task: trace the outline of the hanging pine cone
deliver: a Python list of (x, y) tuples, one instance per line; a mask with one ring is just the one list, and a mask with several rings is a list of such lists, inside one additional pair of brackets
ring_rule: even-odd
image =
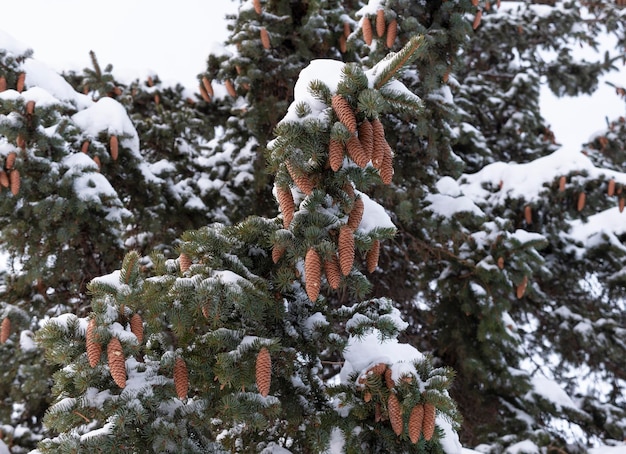
[(130, 325), (131, 331), (136, 337), (140, 345), (143, 341), (143, 322), (141, 317), (138, 313), (134, 313), (130, 320)]
[(577, 211), (581, 212), (584, 208), (586, 203), (586, 195), (584, 191), (580, 193), (577, 202)]
[(34, 114), (35, 106), (36, 104), (34, 100), (29, 100), (26, 104), (25, 110), (26, 108), (26, 114), (31, 116)]
[(267, 348), (263, 347), (259, 352), (256, 359), (256, 364), (255, 371), (257, 388), (260, 394), (265, 397), (269, 394), (271, 382), (271, 357)]
[(349, 226), (345, 225), (340, 228), (338, 244), (339, 259), (340, 269), (343, 275), (346, 276), (350, 273), (354, 262), (355, 250), (355, 243), (353, 231)]
[(181, 272), (184, 273), (189, 270), (190, 266), (191, 266), (192, 262), (190, 257), (184, 253), (181, 253), (179, 257), (179, 264)]
[(357, 230), (361, 222), (363, 216), (364, 210), (364, 204), (362, 199), (359, 196), (354, 202), (353, 207), (349, 214), (347, 225), (354, 230)]
[(376, 31), (379, 38), (383, 36), (384, 35), (386, 26), (384, 14), (384, 10), (383, 9), (379, 9), (377, 10), (376, 23)]
[(115, 383), (121, 388), (125, 388), (126, 384), (126, 373), (125, 360), (121, 344), (118, 338), (113, 337), (109, 343), (107, 349), (108, 364), (109, 366), (111, 375)]
[(386, 383), (387, 388), (391, 390), (395, 387), (395, 382), (392, 377), (392, 370), (389, 368), (387, 368), (384, 373), (385, 385)]
[(293, 219), (295, 210), (295, 205), (292, 193), (290, 189), (285, 189), (277, 186), (277, 197), (279, 205), (280, 210), (283, 216), (283, 228), (288, 229)]
[(358, 132), (359, 140), (366, 155), (368, 161), (372, 159), (373, 147), (373, 128), (371, 122), (366, 119), (358, 126)]
[(339, 267), (339, 263), (336, 255), (333, 255), (330, 260), (325, 261), (324, 266), (326, 277), (330, 287), (335, 290), (339, 287), (341, 280), (341, 272)]
[(620, 197), (618, 202), (619, 212), (622, 213), (624, 209), (626, 200), (624, 198)]
[(203, 76), (202, 79), (202, 85), (206, 91), (206, 92), (210, 97), (214, 97), (214, 92), (211, 81), (205, 76)]
[(17, 145), (20, 149), (25, 150), (26, 148), (26, 141), (24, 137), (20, 134), (17, 135), (16, 142)]
[(389, 417), (393, 431), (398, 437), (403, 431), (403, 421), (402, 408), (400, 403), (396, 395), (392, 391), (389, 396), (387, 404)]
[(91, 319), (88, 324), (86, 332), (86, 350), (89, 363), (91, 367), (95, 367), (98, 363), (100, 359), (102, 351), (102, 346), (97, 340), (95, 331), (96, 329), (96, 324), (95, 319)]
[(482, 14), (482, 10), (478, 10), (474, 19), (472, 26), (475, 31), (481, 23)]
[(8, 188), (10, 183), (9, 182), (9, 178), (7, 174), (4, 170), (0, 170), (0, 185), (4, 186), (2, 187)]
[(0, 92), (2, 92), (6, 91), (7, 87), (6, 77), (2, 76), (0, 78)]
[(387, 28), (387, 31), (386, 44), (388, 48), (392, 48), (395, 42), (397, 34), (397, 30), (398, 24), (396, 19), (393, 19), (389, 24)]
[(342, 35), (338, 38), (339, 48), (341, 53), (346, 53), (347, 51), (347, 42), (346, 38)]
[(528, 205), (526, 205), (524, 209), (524, 216), (526, 224), (528, 225), (532, 224), (532, 208)]
[(369, 47), (372, 43), (373, 35), (372, 27), (370, 19), (366, 16), (363, 18), (362, 25), (362, 29), (363, 37), (365, 42)]
[(17, 169), (13, 169), (9, 174), (10, 185), (10, 189), (13, 195), (16, 196), (19, 192), (21, 184), (20, 174), (18, 170)]
[(377, 169), (381, 169), (385, 152), (386, 147), (388, 146), (387, 142), (385, 138), (384, 128), (381, 121), (379, 119), (375, 119), (371, 122), (372, 126), (373, 139), (372, 140), (373, 144), (371, 160), (372, 160), (372, 165)]
[(237, 97), (237, 94), (234, 86), (231, 80), (230, 79), (226, 79), (224, 82), (224, 85), (229, 95), (234, 98), (235, 97)]
[(344, 20), (343, 27), (343, 35), (346, 39), (350, 36), (351, 32), (351, 27), (349, 22), (345, 21)]
[(312, 181), (309, 176), (302, 172), (294, 168), (290, 162), (287, 162), (286, 165), (288, 171), (291, 177), (298, 188), (306, 195), (310, 195), (314, 189), (314, 185)]
[(352, 108), (348, 102), (342, 95), (337, 94), (332, 97), (331, 102), (332, 107), (336, 114), (340, 122), (353, 134), (357, 131), (357, 123), (356, 118), (354, 112)]
[(424, 406), (421, 404), (417, 404), (412, 410), (409, 418), (408, 427), (408, 431), (409, 437), (412, 443), (417, 443), (420, 437), (422, 429), (424, 413)]
[(16, 86), (16, 90), (20, 93), (24, 90), (25, 86), (25, 78), (26, 74), (22, 72), (18, 76)]
[(380, 240), (374, 240), (371, 248), (368, 252), (366, 256), (366, 261), (367, 269), (369, 273), (373, 273), (377, 267), (379, 259), (380, 251)]
[(173, 373), (175, 390), (178, 397), (180, 400), (187, 398), (189, 386), (189, 379), (188, 370), (185, 362), (182, 358), (178, 357), (175, 362)]
[(387, 185), (391, 183), (394, 174), (393, 163), (393, 158), (391, 149), (388, 145), (384, 152), (382, 164), (380, 170), (380, 176), (383, 183)]
[(336, 172), (342, 166), (344, 157), (343, 144), (339, 141), (331, 138), (329, 144), (329, 164), (332, 170)]
[(610, 179), (608, 183), (607, 194), (610, 198), (611, 197), (615, 194), (615, 185), (616, 187), (615, 181), (614, 179)]
[(270, 37), (265, 27), (260, 28), (260, 37), (262, 45), (264, 49), (269, 50), (271, 47)]
[(110, 153), (113, 160), (117, 160), (118, 156), (119, 144), (118, 139), (116, 135), (112, 135), (110, 138)]
[(8, 339), (10, 335), (11, 329), (11, 322), (9, 318), (5, 317), (2, 322), (0, 328), (0, 343), (5, 343)]
[(255, 12), (259, 15), (263, 14), (262, 13), (262, 10), (261, 1), (259, 0), (254, 0), (253, 3)]
[(565, 176), (561, 176), (559, 180), (559, 192), (563, 192), (565, 190), (566, 182), (566, 178)]
[(202, 98), (205, 102), (209, 103), (211, 102), (211, 98), (209, 94), (207, 92), (205, 88), (201, 83), (199, 86), (199, 91)]
[(425, 403), (424, 406), (423, 424), (422, 429), (423, 434), (426, 441), (430, 441), (434, 435), (435, 425), (436, 412), (435, 406), (429, 403)]
[(360, 168), (364, 168), (370, 160), (370, 158), (363, 148), (360, 141), (355, 134), (346, 142), (346, 148), (349, 156)]
[(92, 159), (96, 164), (99, 172), (101, 169), (101, 162), (98, 156), (95, 156)]
[(7, 156), (5, 164), (5, 169), (7, 170), (11, 170), (14, 166), (17, 157), (17, 153), (13, 151), (7, 155)]
[(315, 302), (319, 296), (321, 284), (321, 275), (322, 267), (321, 260), (317, 252), (313, 248), (309, 248), (305, 257), (305, 286), (307, 295), (311, 301)]
[(524, 276), (522, 281), (518, 285), (516, 288), (516, 295), (518, 299), (521, 299), (524, 295), (527, 287), (528, 281), (528, 277)]
[(88, 152), (89, 147), (90, 143), (88, 140), (86, 140), (82, 143), (81, 147), (81, 151), (85, 154), (89, 153)]
[(274, 264), (278, 263), (278, 262), (283, 255), (286, 249), (282, 246), (274, 245), (272, 249), (272, 260)]
[(497, 265), (500, 270), (504, 269), (505, 261), (504, 263), (504, 259), (501, 255), (497, 260)]

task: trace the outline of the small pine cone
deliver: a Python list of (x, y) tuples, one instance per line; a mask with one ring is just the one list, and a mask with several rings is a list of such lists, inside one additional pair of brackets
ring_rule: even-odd
[(481, 23), (482, 14), (482, 10), (478, 10), (474, 19), (472, 26), (475, 31)]
[(206, 77), (204, 75), (202, 78), (202, 85), (206, 91), (207, 94), (211, 97), (213, 97), (214, 96), (214, 92), (211, 81)]
[(371, 122), (366, 119), (359, 125), (358, 132), (359, 140), (361, 143), (363, 149), (367, 155), (368, 161), (372, 158), (373, 148), (373, 128)]
[(516, 295), (518, 299), (521, 299), (524, 295), (527, 287), (528, 281), (528, 277), (524, 276), (523, 280), (518, 285), (516, 288)]
[(384, 375), (385, 383), (387, 387), (387, 388), (391, 390), (395, 385), (395, 382), (392, 377), (392, 370), (388, 367), (385, 371)]
[(178, 357), (175, 362), (173, 373), (175, 390), (177, 395), (179, 399), (183, 399), (187, 398), (189, 386), (189, 376), (187, 367), (185, 362), (182, 358)]
[(191, 266), (192, 262), (190, 257), (184, 253), (181, 253), (179, 257), (179, 264), (181, 272), (184, 273), (189, 270), (190, 266)]
[(20, 174), (18, 170), (17, 169), (13, 169), (9, 174), (10, 185), (10, 189), (13, 195), (16, 196), (19, 192), (21, 184)]
[(387, 404), (389, 417), (393, 431), (398, 437), (403, 431), (403, 419), (402, 408), (400, 403), (396, 395), (392, 392), (389, 396)]
[(398, 23), (396, 19), (393, 19), (389, 24), (387, 28), (387, 31), (386, 44), (388, 48), (392, 48), (395, 42), (397, 34)]
[(365, 42), (369, 47), (372, 43), (373, 35), (372, 27), (370, 19), (366, 16), (363, 19), (362, 23), (362, 27), (363, 37)]
[(363, 216), (364, 210), (364, 204), (362, 199), (359, 196), (354, 202), (353, 207), (349, 214), (347, 225), (354, 230), (357, 230), (361, 222)]
[(350, 273), (354, 262), (355, 250), (355, 242), (353, 233), (353, 229), (346, 225), (341, 227), (339, 234), (338, 246), (340, 270), (345, 277)]
[(372, 395), (370, 391), (366, 390), (364, 392), (363, 399), (366, 403), (370, 402), (372, 398)]
[(0, 92), (6, 91), (7, 87), (6, 77), (2, 76), (0, 78)]
[(34, 113), (36, 103), (32, 100), (29, 100), (26, 104), (26, 111), (27, 115), (31, 115), (31, 117)]
[(321, 260), (317, 252), (312, 248), (308, 249), (305, 259), (305, 280), (306, 278), (305, 286), (307, 295), (312, 302), (316, 301), (320, 293), (322, 265)]
[(357, 131), (357, 123), (356, 118), (354, 112), (352, 108), (348, 102), (342, 95), (337, 94), (332, 97), (331, 103), (334, 110), (340, 122), (353, 134)]
[(134, 313), (130, 320), (130, 325), (131, 331), (136, 337), (140, 345), (143, 341), (143, 322), (141, 317), (138, 313)]
[(86, 140), (82, 143), (81, 147), (81, 151), (85, 154), (89, 153), (88, 152), (89, 147), (90, 143), (88, 140)]
[(409, 437), (412, 443), (417, 443), (420, 437), (422, 429), (424, 413), (424, 406), (421, 404), (417, 404), (412, 410), (409, 418), (408, 427), (408, 431)]
[(159, 105), (160, 103), (160, 97), (158, 93), (155, 93), (154, 97), (154, 101), (156, 105)]
[(376, 31), (379, 38), (383, 36), (385, 32), (386, 24), (385, 20), (384, 11), (383, 9), (379, 9), (377, 10), (376, 23)]
[(385, 374), (388, 369), (387, 364), (383, 363), (379, 363), (369, 369), (372, 373), (377, 375), (382, 376)]
[(207, 92), (204, 86), (201, 84), (199, 87), (200, 94), (202, 98), (205, 102), (209, 103), (211, 102), (211, 98), (209, 94)]
[(278, 263), (278, 262), (283, 255), (286, 249), (282, 246), (274, 245), (272, 249), (272, 260), (274, 264)]
[(0, 185), (1, 185), (6, 188), (8, 188), (10, 183), (9, 184), (9, 179), (7, 174), (4, 170), (0, 170)]
[(388, 145), (383, 156), (383, 161), (380, 170), (380, 174), (382, 182), (387, 185), (391, 183), (394, 174), (393, 163), (393, 158), (391, 149)]
[(262, 44), (263, 48), (267, 50), (271, 48), (270, 36), (265, 27), (260, 28), (260, 37)]
[(92, 159), (96, 164), (98, 168), (98, 171), (100, 171), (102, 166), (101, 163), (101, 162), (98, 156), (94, 156)]
[(531, 205), (526, 205), (524, 209), (524, 216), (526, 224), (528, 225), (532, 224), (533, 219), (532, 214), (532, 208), (529, 206)]
[(25, 84), (25, 78), (26, 74), (22, 72), (18, 76), (16, 86), (16, 90), (20, 93), (24, 90)]
[(497, 260), (497, 265), (500, 270), (504, 269), (505, 263), (504, 259), (501, 255)]
[(14, 166), (17, 157), (17, 153), (13, 151), (7, 155), (7, 156), (5, 164), (5, 169), (7, 170), (11, 170)]
[(622, 213), (624, 209), (626, 201), (625, 199), (620, 197), (619, 202), (618, 201), (619, 212)]
[(255, 369), (257, 389), (262, 396), (265, 397), (269, 394), (271, 382), (271, 357), (267, 348), (263, 347), (259, 352), (256, 359), (256, 365)]
[(336, 172), (342, 166), (344, 157), (343, 144), (339, 141), (331, 138), (329, 145), (329, 163), (332, 170)]
[(91, 319), (88, 324), (86, 335), (86, 348), (88, 360), (91, 367), (95, 367), (98, 363), (100, 359), (102, 351), (102, 346), (96, 339), (95, 331), (96, 327), (96, 323), (94, 319)]
[(584, 208), (586, 203), (586, 196), (585, 192), (581, 192), (579, 195), (577, 202), (577, 211), (581, 212)]
[(262, 10), (261, 1), (259, 0), (254, 0), (253, 3), (255, 12), (260, 15), (262, 14)]
[(373, 166), (377, 169), (381, 169), (385, 152), (385, 150), (388, 145), (386, 140), (383, 126), (379, 119), (374, 119), (371, 123), (373, 136), (372, 143), (373, 141), (372, 156), (371, 158)]
[(229, 95), (234, 98), (235, 97), (237, 97), (237, 94), (234, 86), (231, 80), (229, 79), (228, 79), (224, 81), (224, 85)]
[(434, 405), (429, 403), (425, 403), (424, 406), (423, 422), (422, 429), (423, 434), (426, 441), (430, 441), (434, 435), (435, 427), (435, 416), (436, 410)]
[(293, 219), (295, 210), (295, 205), (292, 193), (290, 189), (285, 189), (278, 187), (277, 190), (277, 197), (279, 205), (280, 210), (283, 216), (283, 228), (288, 229)]
[(373, 273), (377, 267), (380, 253), (380, 240), (374, 240), (371, 249), (367, 252), (366, 259), (367, 269), (369, 273)]
[(566, 178), (565, 176), (561, 176), (559, 180), (559, 192), (563, 192), (565, 190), (566, 182)]
[(332, 255), (334, 256), (329, 260), (325, 261), (324, 266), (326, 277), (330, 287), (335, 290), (339, 287), (341, 280), (341, 272), (339, 267), (339, 263), (336, 255)]
[(615, 194), (615, 185), (616, 187), (615, 181), (614, 179), (610, 179), (608, 183), (607, 194), (610, 198), (611, 197)]
[(356, 135), (353, 135), (346, 144), (347, 152), (350, 157), (360, 168), (364, 168), (368, 163), (370, 161), (370, 157), (365, 151)]
[(26, 141), (24, 137), (20, 134), (19, 133), (16, 139), (16, 143), (19, 148), (23, 150), (25, 150), (26, 146)]
[(0, 327), (0, 343), (5, 343), (8, 339), (10, 335), (11, 329), (11, 322), (9, 318), (5, 317), (2, 322), (1, 326)]
[(110, 138), (110, 153), (113, 160), (117, 160), (118, 156), (119, 144), (118, 139), (116, 135), (112, 135)]
[(306, 195), (310, 195), (314, 189), (314, 185), (311, 179), (304, 173), (299, 172), (292, 166), (290, 162), (286, 162), (286, 166), (291, 177), (295, 183), (298, 188)]
[(126, 373), (125, 360), (121, 344), (118, 338), (113, 337), (109, 343), (107, 349), (108, 364), (109, 366), (111, 375), (116, 384), (121, 388), (125, 388), (126, 384)]

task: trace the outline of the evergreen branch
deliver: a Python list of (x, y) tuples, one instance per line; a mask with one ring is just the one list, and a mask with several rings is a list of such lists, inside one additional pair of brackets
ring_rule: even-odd
[(389, 82), (390, 79), (404, 66), (414, 60), (417, 56), (417, 50), (421, 47), (424, 40), (424, 36), (417, 36), (410, 39), (406, 45), (390, 59), (390, 62), (386, 65), (384, 69), (377, 78), (374, 84), (374, 88), (379, 89)]
[(102, 76), (102, 72), (94, 51), (90, 50), (89, 54), (98, 80), (100, 80)]

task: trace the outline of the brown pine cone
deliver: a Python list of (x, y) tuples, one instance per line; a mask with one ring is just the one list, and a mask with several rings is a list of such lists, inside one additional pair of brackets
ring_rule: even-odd
[(265, 397), (269, 394), (271, 382), (271, 357), (267, 347), (262, 347), (257, 356), (255, 371), (257, 388), (260, 394)]
[(269, 50), (271, 47), (270, 37), (265, 27), (260, 28), (260, 38), (264, 49)]
[(178, 357), (175, 362), (173, 373), (175, 390), (178, 397), (180, 400), (187, 398), (189, 386), (189, 376), (187, 367), (185, 362), (182, 358)]
[(333, 96), (331, 101), (332, 107), (336, 114), (339, 120), (352, 134), (356, 133), (357, 129), (357, 123), (356, 118), (354, 112), (352, 108), (348, 102), (342, 95), (337, 94)]
[(224, 82), (224, 85), (229, 95), (234, 98), (235, 97), (237, 97), (237, 94), (234, 86), (232, 81), (230, 79), (226, 79)]
[(420, 437), (422, 429), (424, 413), (424, 406), (421, 404), (417, 404), (412, 410), (409, 418), (408, 427), (408, 431), (409, 437), (412, 443), (417, 443)]
[(108, 364), (109, 366), (111, 375), (116, 384), (121, 388), (125, 388), (126, 384), (126, 374), (125, 359), (120, 341), (114, 336), (109, 343), (107, 349)]
[(351, 30), (350, 23), (346, 21), (343, 24), (343, 36), (347, 39), (351, 33)]
[(532, 225), (533, 218), (532, 213), (532, 209), (530, 205), (526, 205), (524, 209), (524, 217), (526, 224), (530, 225), (531, 223)]
[(131, 331), (136, 337), (140, 345), (143, 341), (143, 322), (141, 317), (138, 313), (134, 313), (130, 320), (130, 325)]
[(260, 15), (262, 14), (262, 10), (261, 1), (259, 0), (254, 0), (253, 3), (255, 12)]
[(25, 78), (26, 74), (22, 72), (18, 76), (16, 86), (16, 91), (18, 91), (20, 93), (24, 90), (25, 86)]
[(341, 280), (341, 272), (339, 267), (339, 263), (336, 255), (332, 255), (334, 256), (329, 260), (325, 261), (324, 265), (326, 277), (330, 287), (335, 290), (339, 287)]
[(373, 35), (372, 27), (370, 19), (366, 16), (363, 19), (362, 23), (362, 27), (363, 37), (365, 42), (369, 47), (372, 43)]
[(430, 441), (434, 435), (435, 425), (435, 406), (429, 403), (425, 403), (424, 406), (423, 422), (422, 429), (423, 434), (426, 441)]
[(388, 389), (393, 389), (395, 385), (395, 382), (392, 377), (392, 371), (390, 368), (386, 369), (384, 375), (385, 383)]
[(616, 187), (615, 181), (614, 179), (610, 179), (608, 183), (607, 194), (610, 198), (611, 197), (614, 195), (615, 191), (615, 185)]
[(101, 162), (98, 156), (95, 156), (92, 159), (96, 164), (99, 172), (101, 169)]
[(402, 408), (400, 403), (396, 395), (392, 391), (389, 396), (387, 404), (389, 417), (394, 433), (399, 436), (403, 431), (403, 419)]
[(360, 141), (355, 134), (346, 142), (346, 148), (349, 156), (360, 168), (364, 168), (370, 160), (370, 156), (366, 153)]
[(383, 161), (380, 170), (380, 174), (382, 182), (387, 185), (391, 183), (393, 176), (394, 172), (393, 165), (393, 158), (391, 149), (387, 144), (383, 157)]
[(577, 211), (581, 212), (584, 208), (586, 203), (586, 195), (584, 191), (579, 194), (579, 195), (577, 203)]
[(365, 119), (359, 126), (358, 131), (359, 140), (366, 155), (367, 155), (368, 161), (372, 159), (373, 147), (373, 129), (372, 124), (369, 120)]
[(310, 177), (303, 172), (296, 168), (289, 162), (287, 162), (286, 165), (288, 172), (298, 188), (306, 195), (310, 195), (314, 189), (314, 185)]
[(396, 19), (393, 19), (389, 24), (387, 28), (387, 31), (386, 44), (388, 48), (392, 48), (396, 40), (398, 23)]
[(624, 210), (625, 205), (626, 201), (623, 197), (620, 197), (618, 203), (619, 211), (621, 214)]
[(7, 87), (6, 77), (2, 76), (0, 78), (0, 92), (6, 91)]
[(524, 295), (527, 287), (528, 281), (528, 277), (526, 276), (525, 275), (521, 283), (517, 286), (516, 291), (516, 295), (518, 299), (521, 299)]
[(347, 225), (354, 230), (356, 230), (360, 224), (363, 216), (364, 210), (364, 203), (361, 197), (357, 197), (354, 202), (353, 207), (349, 214)]
[(9, 318), (5, 317), (2, 322), (0, 328), (0, 343), (5, 343), (8, 339), (10, 335), (11, 331), (11, 322)]
[(559, 180), (559, 192), (561, 192), (565, 191), (566, 183), (566, 178), (565, 176), (561, 176)]
[(18, 170), (17, 169), (13, 169), (9, 174), (10, 185), (10, 189), (13, 195), (16, 196), (19, 192), (21, 184), (20, 174)]
[(385, 32), (386, 24), (384, 15), (384, 11), (383, 9), (379, 9), (377, 10), (376, 23), (376, 28), (377, 34), (379, 38), (383, 36)]
[(369, 273), (373, 273), (378, 265), (379, 256), (380, 252), (380, 240), (374, 240), (371, 248), (368, 252), (366, 256), (366, 261), (367, 269)]
[(31, 115), (31, 117), (34, 113), (35, 107), (36, 104), (34, 100), (29, 100), (26, 104), (26, 111), (27, 115)]
[(211, 98), (209, 94), (207, 92), (205, 88), (201, 83), (199, 86), (199, 91), (202, 98), (205, 102), (209, 103), (211, 102)]
[(17, 153), (13, 151), (7, 155), (7, 157), (5, 163), (5, 169), (7, 170), (11, 170), (14, 166), (17, 157)]
[(305, 286), (308, 297), (313, 302), (317, 300), (320, 292), (322, 267), (321, 260), (317, 252), (312, 248), (308, 249), (305, 259)]
[(202, 79), (202, 84), (206, 91), (209, 96), (212, 97), (214, 96), (214, 92), (211, 81), (205, 76), (203, 76)]
[(184, 273), (189, 270), (190, 267), (192, 263), (191, 259), (187, 254), (183, 253), (181, 253), (179, 257), (179, 264), (181, 272)]
[(351, 199), (355, 199), (356, 195), (355, 194), (354, 188), (351, 183), (346, 183), (342, 189)]
[(113, 160), (117, 160), (118, 156), (119, 144), (117, 136), (113, 135), (110, 138), (110, 153)]
[(88, 153), (88, 151), (90, 143), (88, 140), (86, 140), (82, 143), (81, 147), (81, 151), (86, 154)]
[(86, 348), (88, 360), (91, 367), (95, 367), (98, 363), (100, 359), (102, 351), (102, 346), (97, 340), (95, 332), (96, 328), (96, 323), (94, 319), (90, 319), (86, 332)]
[(354, 262), (355, 252), (355, 242), (353, 233), (353, 229), (346, 225), (345, 225), (340, 228), (338, 244), (339, 259), (340, 269), (343, 275), (346, 276), (350, 273)]
[(275, 245), (274, 245), (272, 249), (272, 260), (274, 264), (278, 263), (278, 262), (284, 253), (285, 252), (285, 248), (281, 246)]
[(332, 170), (336, 172), (342, 166), (344, 157), (343, 144), (339, 141), (331, 138), (329, 144), (329, 164)]
[(4, 170), (0, 170), (0, 185), (1, 185), (6, 188), (8, 188), (10, 183), (9, 184), (9, 179), (7, 174)]
[(382, 167), (383, 159), (385, 152), (386, 148), (388, 145), (385, 138), (384, 128), (382, 124), (379, 119), (375, 119), (371, 122), (372, 126), (373, 138), (372, 140), (373, 144), (371, 161), (372, 159), (372, 164), (376, 169), (380, 169)]
[(277, 197), (279, 205), (280, 210), (283, 216), (283, 228), (288, 229), (293, 219), (295, 211), (295, 205), (294, 201), (293, 196), (289, 188), (285, 188), (277, 187)]

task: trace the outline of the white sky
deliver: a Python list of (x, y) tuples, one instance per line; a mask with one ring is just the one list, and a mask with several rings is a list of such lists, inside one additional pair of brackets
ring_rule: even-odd
[[(175, 80), (194, 90), (197, 84), (196, 75), (204, 70), (206, 59), (214, 43), (221, 43), (228, 36), (224, 18), (225, 14), (236, 10), (240, 0), (178, 0), (174, 2), (161, 0), (14, 0), (3, 2), (0, 12), (0, 28), (33, 49), (35, 58), (58, 70), (81, 69), (90, 66), (89, 51), (94, 50), (101, 65), (113, 64), (116, 77), (127, 80), (145, 76), (148, 72), (155, 72), (164, 80)], [(576, 152), (591, 134), (606, 127), (605, 116), (610, 119), (626, 114), (625, 104), (614, 95), (614, 90), (602, 83), (598, 96), (557, 100), (544, 89), (543, 102), (544, 113), (556, 134), (557, 142)], [(626, 85), (626, 67), (622, 67), (621, 73), (606, 78), (615, 83)]]

